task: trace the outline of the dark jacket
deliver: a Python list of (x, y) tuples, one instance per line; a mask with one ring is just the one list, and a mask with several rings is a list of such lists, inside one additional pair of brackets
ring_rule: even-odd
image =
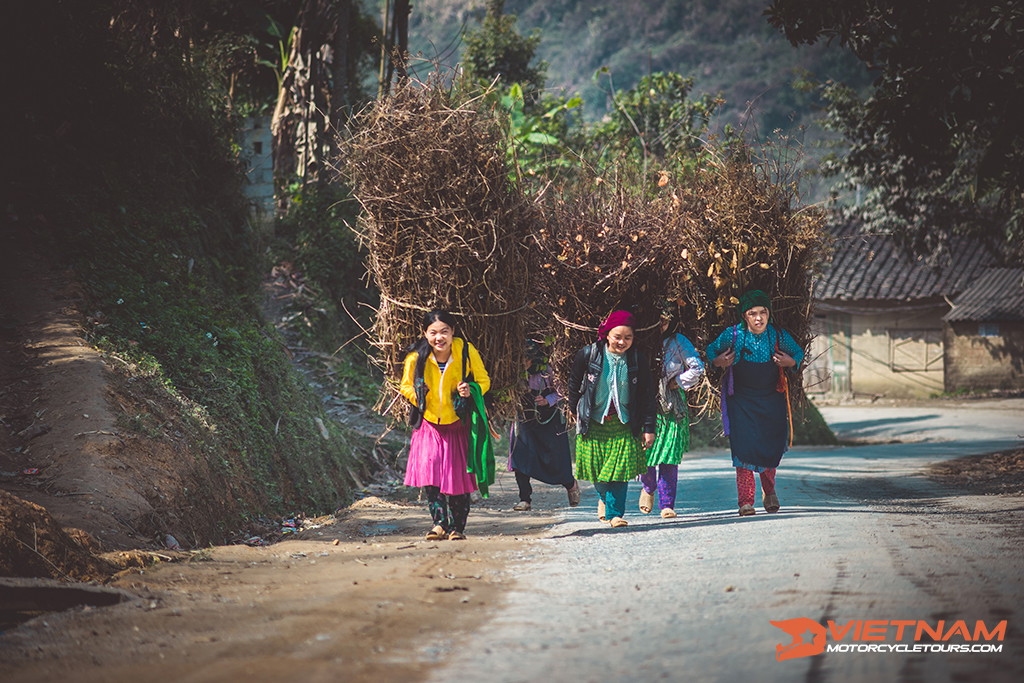
[[(574, 412), (577, 420), (577, 434), (586, 435), (592, 415), (597, 380), (601, 374), (606, 343), (602, 340), (578, 350), (573, 361), (568, 390), (568, 409)], [(657, 398), (647, 356), (633, 347), (626, 352), (630, 422), (632, 434), (639, 437), (641, 433), (655, 433), (657, 409)]]

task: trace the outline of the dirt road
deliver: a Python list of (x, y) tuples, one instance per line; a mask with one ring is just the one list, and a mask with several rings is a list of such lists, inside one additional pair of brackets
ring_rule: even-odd
[[(1024, 592), (1020, 497), (963, 495), (922, 476), (925, 463), (959, 455), (997, 450), (1019, 443), (1024, 411), (1010, 403), (980, 408), (826, 408), (825, 416), (847, 436), (916, 442), (791, 452), (779, 477), (782, 512), (740, 519), (735, 513), (733, 477), (725, 453), (697, 454), (681, 467), (679, 519), (663, 520), (629, 512), (630, 527), (613, 531), (594, 520), (594, 495), (589, 489), (580, 508), (568, 509), (561, 489), (539, 486), (535, 504), (542, 512), (512, 513), (514, 483), (504, 473), (490, 500), (473, 507), (467, 542), (424, 542), (426, 513), (419, 502), (367, 498), (325, 526), (305, 531), (296, 539), (266, 547), (218, 547), (119, 578), (114, 584), (138, 598), (115, 606), (46, 614), (0, 636), (4, 681), (126, 681), (156, 675), (167, 681), (414, 681), (486, 676), (489, 681), (762, 680), (1018, 680), (1024, 671), (1024, 642), (1018, 609)], [(821, 623), (889, 620), (1008, 623), (1001, 654), (832, 652), (776, 662), (774, 648), (792, 638), (768, 622), (802, 618)], [(841, 641), (829, 634), (829, 643), (853, 644), (852, 632)], [(632, 485), (629, 508), (635, 511), (637, 491)]]

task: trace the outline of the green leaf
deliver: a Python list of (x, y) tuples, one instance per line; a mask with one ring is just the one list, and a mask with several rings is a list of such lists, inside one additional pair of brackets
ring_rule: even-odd
[(559, 145), (559, 139), (551, 135), (537, 132), (532, 132), (525, 136), (525, 139), (530, 142), (546, 145)]

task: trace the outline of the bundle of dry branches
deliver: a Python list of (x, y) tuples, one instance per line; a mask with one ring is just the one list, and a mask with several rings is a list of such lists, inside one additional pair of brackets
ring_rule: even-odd
[(518, 403), (524, 359), (524, 313), (530, 286), (523, 234), (529, 231), (532, 209), (510, 183), (503, 136), (492, 116), (477, 110), (472, 102), (455, 102), (451, 92), (437, 83), (408, 83), (358, 116), (354, 122), (356, 133), (346, 142), (346, 164), (362, 209), (362, 229), (369, 248), (369, 272), (381, 293), (381, 305), (371, 332), (387, 382), (376, 408), (400, 418), (408, 410), (407, 401), (397, 399), (397, 386), (407, 347), (422, 335), (422, 312), (435, 308), (447, 310), (461, 320), (456, 333), (471, 341), (479, 349), (492, 381), (493, 412), (510, 416)]
[[(538, 273), (541, 310), (551, 317), (554, 340), (552, 362), (558, 384), (565, 388), (574, 351), (597, 338), (594, 331), (602, 318), (617, 307), (632, 310), (638, 321), (637, 344), (654, 359), (660, 350), (659, 315), (666, 308), (673, 312), (682, 330), (700, 349), (738, 319), (734, 308), (740, 294), (749, 289), (764, 289), (773, 299), (774, 323), (790, 331), (801, 345), (810, 341), (810, 280), (820, 256), (823, 214), (799, 207), (794, 186), (772, 180), (766, 167), (747, 157), (705, 160), (695, 170), (675, 178), (665, 171), (643, 179), (627, 168), (614, 177), (587, 177), (544, 202), (545, 224), (534, 238), (533, 269)], [(717, 400), (708, 382), (691, 395), (691, 403), (702, 412), (717, 408)]]

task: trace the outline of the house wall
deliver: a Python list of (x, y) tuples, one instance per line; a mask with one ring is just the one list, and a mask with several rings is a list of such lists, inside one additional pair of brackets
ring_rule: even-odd
[(852, 393), (850, 385), (850, 325), (849, 316), (841, 313), (815, 314), (810, 332), (814, 335), (805, 358), (805, 368), (803, 374), (804, 389), (807, 394), (818, 395), (848, 396)]
[(833, 330), (823, 347), (831, 357), (831, 371), (834, 375), (830, 393), (842, 395), (868, 395), (898, 398), (925, 398), (945, 391), (943, 332), (945, 325), (940, 318), (950, 309), (943, 303), (919, 303), (902, 305), (892, 302), (853, 302), (822, 302), (818, 307), (816, 319), (819, 328)]
[(271, 228), (274, 215), (274, 185), (272, 155), (272, 135), (270, 129), (271, 116), (261, 116), (259, 117), (246, 117), (241, 128), (240, 156), (246, 167), (246, 175), (247, 183), (244, 191), (252, 206), (256, 223), (266, 230)]
[(979, 335), (979, 323), (970, 321), (949, 323), (945, 333), (947, 353), (945, 364), (946, 373), (945, 382), (947, 392), (1001, 390), (1024, 390), (1024, 322), (1001, 322), (995, 323), (999, 333), (989, 336)]

